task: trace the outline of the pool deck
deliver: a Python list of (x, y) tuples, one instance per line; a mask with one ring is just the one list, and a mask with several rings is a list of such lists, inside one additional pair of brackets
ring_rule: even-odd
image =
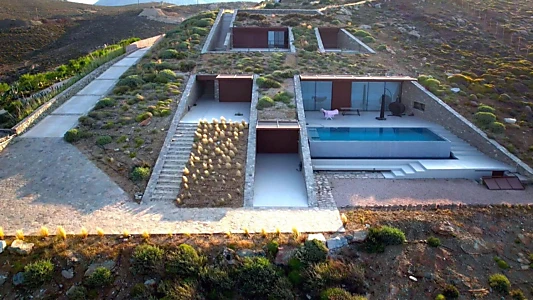
[(359, 127), (364, 128), (391, 127), (421, 127), (428, 128), (451, 142), (451, 150), (455, 159), (312, 159), (313, 170), (341, 170), (348, 171), (359, 170), (384, 171), (383, 175), (388, 179), (429, 178), (455, 178), (478, 179), (483, 176), (489, 176), (492, 171), (503, 171), (516, 172), (516, 168), (488, 157), (477, 149), (439, 125), (413, 116), (393, 117), (385, 114), (387, 120), (381, 121), (375, 119), (380, 112), (361, 112), (361, 116), (356, 115), (336, 116), (331, 120), (325, 120), (322, 113), (318, 111), (305, 111), (307, 128), (318, 127)]

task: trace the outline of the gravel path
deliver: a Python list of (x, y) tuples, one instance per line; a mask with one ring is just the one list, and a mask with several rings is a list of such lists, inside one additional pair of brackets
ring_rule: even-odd
[(523, 191), (490, 191), (486, 187), (471, 180), (455, 179), (424, 179), (402, 180), (374, 179), (347, 179), (329, 178), (333, 196), (338, 207), (357, 206), (427, 205), (432, 204), (446, 205), (451, 204), (501, 204), (505, 203), (512, 204), (533, 204), (533, 187), (529, 186)]

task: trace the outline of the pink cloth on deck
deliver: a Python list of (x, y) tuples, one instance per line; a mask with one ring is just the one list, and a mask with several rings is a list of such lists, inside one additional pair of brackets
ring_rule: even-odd
[(337, 109), (333, 110), (326, 110), (322, 108), (321, 111), (326, 119), (333, 119), (333, 117), (339, 114), (339, 111)]

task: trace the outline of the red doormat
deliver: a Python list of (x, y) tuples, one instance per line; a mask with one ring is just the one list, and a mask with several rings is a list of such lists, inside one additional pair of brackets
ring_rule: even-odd
[(509, 176), (505, 176), (503, 177), (484, 177), (482, 178), (483, 182), (487, 187), (490, 190), (524, 190), (524, 187), (520, 181), (517, 177)]

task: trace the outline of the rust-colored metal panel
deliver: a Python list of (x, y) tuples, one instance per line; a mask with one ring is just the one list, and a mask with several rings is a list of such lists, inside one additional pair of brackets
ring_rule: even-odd
[(344, 107), (351, 107), (351, 92), (352, 82), (348, 81), (340, 81), (334, 80), (332, 84), (332, 96), (331, 109), (338, 109)]
[(204, 74), (197, 74), (196, 76), (196, 80), (199, 81), (209, 81), (214, 80), (216, 79), (218, 75)]
[(325, 49), (337, 49), (338, 47), (338, 34), (340, 30), (339, 28), (319, 28), (320, 37), (321, 37), (323, 45)]
[(284, 27), (232, 27), (232, 42), (233, 48), (268, 48), (268, 31), (283, 31), (285, 36), (284, 41), (284, 47), (288, 49), (288, 28)]
[(282, 128), (272, 129), (258, 128), (257, 132), (256, 153), (298, 153), (299, 139), (299, 128)]
[(251, 102), (252, 92), (252, 86), (253, 80), (249, 79), (243, 79), (238, 78), (234, 79), (219, 79), (219, 102)]

